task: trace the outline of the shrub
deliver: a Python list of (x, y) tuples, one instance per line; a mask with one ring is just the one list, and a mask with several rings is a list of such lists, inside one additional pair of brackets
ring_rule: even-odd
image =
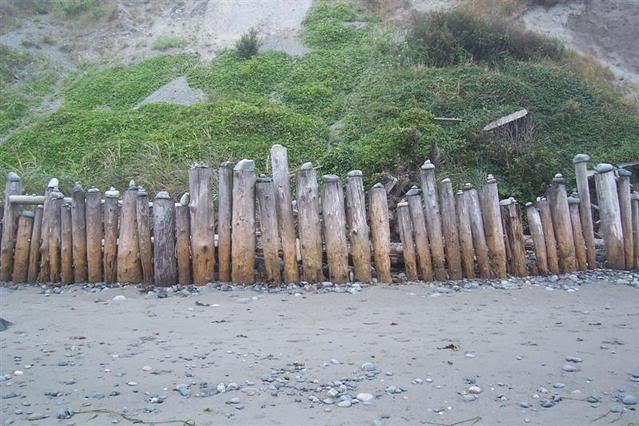
[(237, 41), (235, 46), (237, 53), (239, 57), (245, 59), (249, 59), (258, 54), (259, 48), (261, 44), (258, 32), (255, 28), (251, 28), (249, 31), (241, 36), (240, 40)]
[(153, 41), (152, 46), (153, 49), (162, 51), (174, 48), (182, 48), (186, 46), (186, 41), (182, 36), (161, 35)]

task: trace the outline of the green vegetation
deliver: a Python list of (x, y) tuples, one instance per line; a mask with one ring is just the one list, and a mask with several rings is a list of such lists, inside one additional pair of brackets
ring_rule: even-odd
[(258, 32), (255, 28), (251, 28), (247, 33), (243, 34), (239, 40), (237, 41), (235, 46), (238, 56), (243, 59), (249, 59), (257, 55), (258, 53), (261, 42), (258, 36)]
[[(406, 40), (398, 43), (392, 34), (383, 33), (376, 21), (343, 3), (317, 2), (305, 22), (305, 40), (311, 51), (298, 58), (277, 51), (246, 55), (235, 49), (223, 52), (206, 67), (190, 55), (161, 55), (135, 65), (101, 69), (89, 66), (67, 80), (62, 109), (16, 132), (0, 148), (0, 171), (14, 170), (24, 178), (30, 191), (39, 190), (50, 176), (57, 176), (66, 190), (74, 180), (104, 188), (113, 185), (123, 188), (131, 177), (151, 190), (168, 189), (176, 196), (185, 189), (188, 165), (197, 160), (215, 165), (224, 160), (255, 159), (260, 172), (268, 171), (268, 147), (275, 142), (287, 145), (292, 169), (308, 160), (321, 165), (320, 173), (345, 174), (349, 169), (363, 169), (369, 186), (388, 173), (412, 181), (420, 163), (428, 156), (431, 143), (437, 142), (445, 162), (439, 171), (460, 186), (464, 181), (476, 182), (489, 171), (499, 178), (503, 195), (513, 195), (525, 201), (543, 192), (552, 175), (559, 171), (571, 176), (573, 154), (589, 152), (595, 161), (616, 161), (639, 158), (639, 119), (635, 105), (626, 105), (603, 68), (537, 35), (520, 31), (495, 16), (508, 15), (522, 0), (511, 0), (509, 8), (486, 18), (466, 9), (428, 15), (416, 20)], [(135, 108), (141, 100), (168, 81), (185, 74), (191, 86), (205, 90), (209, 102), (192, 106), (158, 104)], [(525, 136), (511, 142), (480, 131), (486, 123), (523, 108), (531, 111)], [(434, 117), (461, 118), (459, 123), (438, 122)]]
[(180, 36), (162, 35), (155, 39), (152, 44), (152, 48), (156, 50), (162, 50), (160, 51), (176, 48), (182, 48), (186, 46), (186, 40)]

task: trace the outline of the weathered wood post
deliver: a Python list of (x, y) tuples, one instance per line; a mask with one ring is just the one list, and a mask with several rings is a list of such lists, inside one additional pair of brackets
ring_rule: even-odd
[(482, 188), (480, 194), (480, 198), (483, 216), (486, 237), (491, 263), (493, 275), (498, 278), (503, 278), (507, 276), (506, 257), (506, 250), (504, 240), (504, 233), (501, 216), (499, 195), (497, 182), (493, 175), (489, 174), (486, 182)]
[(255, 186), (256, 182), (255, 165), (253, 160), (243, 159), (235, 165), (233, 173), (233, 200), (232, 223), (232, 279), (234, 283), (249, 284), (255, 282), (256, 231), (255, 226)]
[(30, 249), (34, 219), (34, 213), (30, 211), (24, 211), (19, 215), (14, 257), (13, 262), (13, 281), (17, 283), (22, 283), (27, 281), (28, 275), (29, 259)]
[(633, 232), (634, 254), (634, 267), (639, 269), (639, 192), (634, 191), (632, 194), (632, 200), (631, 198), (632, 206)]
[(38, 279), (40, 260), (40, 244), (43, 214), (43, 205), (37, 205), (35, 211), (35, 216), (33, 222), (32, 232), (30, 241), (28, 273), (27, 278), (27, 282), (36, 282)]
[(151, 221), (149, 205), (149, 198), (147, 193), (142, 187), (138, 187), (136, 202), (136, 221), (139, 245), (140, 263), (142, 274), (142, 281), (146, 284), (151, 284), (154, 282), (153, 275), (153, 250), (151, 236)]
[(374, 258), (377, 275), (377, 280), (381, 283), (392, 283), (390, 256), (390, 230), (388, 204), (386, 191), (384, 187), (381, 183), (376, 183), (369, 192), (369, 214)]
[(330, 277), (330, 280), (336, 283), (343, 283), (347, 282), (349, 277), (348, 256), (348, 250), (346, 236), (346, 224), (343, 193), (339, 178), (335, 175), (325, 175), (323, 178), (324, 185), (322, 191), (322, 210), (327, 257)]
[(117, 247), (118, 225), (118, 200), (120, 193), (112, 187), (105, 193), (104, 216), (104, 250), (103, 259), (104, 281), (108, 283), (114, 283), (117, 279)]
[(192, 284), (190, 247), (191, 245), (190, 224), (189, 193), (185, 193), (181, 198), (179, 203), (175, 205), (176, 258), (177, 262), (177, 267), (178, 283), (182, 285)]
[(49, 262), (49, 281), (53, 283), (60, 282), (61, 268), (61, 220), (64, 195), (56, 189), (50, 193), (49, 199), (50, 205), (48, 222), (49, 230), (48, 240)]
[(557, 245), (560, 270), (564, 273), (574, 272), (576, 268), (575, 248), (567, 198), (567, 194), (565, 186), (565, 180), (561, 174), (557, 174), (553, 179), (553, 182), (548, 192), (549, 196), (552, 218)]
[(433, 281), (433, 274), (430, 249), (422, 201), (422, 192), (417, 186), (413, 186), (406, 194), (406, 199), (408, 206), (413, 228), (414, 242), (418, 268), (421, 279), (425, 281)]
[(526, 211), (528, 222), (528, 226), (533, 240), (537, 269), (537, 274), (544, 275), (548, 274), (548, 265), (545, 238), (540, 215), (538, 209), (530, 202), (526, 204)]
[(232, 205), (233, 183), (233, 171), (234, 163), (227, 161), (220, 165), (218, 173), (218, 250), (219, 272), (219, 280), (223, 282), (229, 282), (231, 279), (231, 258), (232, 236)]
[(177, 283), (176, 257), (175, 246), (175, 206), (168, 192), (164, 191), (160, 191), (155, 197), (153, 205), (153, 218), (154, 222), (153, 229), (154, 236), (153, 240), (154, 254), (153, 258), (154, 262), (154, 278), (156, 285), (163, 286), (170, 286)]
[(447, 279), (447, 275), (445, 267), (444, 242), (440, 215), (439, 198), (437, 192), (435, 166), (427, 159), (420, 169), (421, 182), (426, 222), (430, 241), (433, 269), (435, 279), (442, 281)]
[(609, 164), (603, 163), (596, 166), (595, 182), (601, 223), (600, 228), (604, 241), (606, 249), (606, 257), (608, 265), (611, 269), (625, 269), (624, 239), (620, 208), (613, 166)]
[(4, 202), (3, 225), (2, 237), (0, 241), (0, 281), (9, 281), (11, 278), (11, 271), (13, 264), (13, 260), (15, 240), (15, 236), (17, 225), (17, 207), (13, 205), (9, 200), (10, 195), (22, 195), (22, 183), (20, 177), (16, 174), (11, 172), (6, 175), (6, 182), (4, 194)]
[(466, 198), (461, 190), (456, 193), (457, 203), (457, 220), (459, 228), (459, 235), (461, 255), (461, 264), (464, 276), (471, 279), (476, 277), (474, 263), (474, 252), (471, 225), (470, 224), (470, 218), (466, 202)]
[(576, 197), (577, 194), (576, 194), (568, 198), (569, 210), (572, 227), (572, 230), (575, 248), (575, 256), (578, 270), (584, 270), (588, 268), (587, 251), (580, 215), (580, 199)]
[(590, 156), (583, 154), (579, 154), (574, 157), (573, 161), (575, 169), (576, 182), (579, 195), (580, 204), (579, 208), (584, 237), (586, 245), (588, 266), (591, 270), (597, 267), (595, 242), (594, 229), (594, 225), (592, 217), (592, 210), (590, 189), (588, 179), (587, 165), (590, 160)]
[(624, 255), (626, 263), (626, 269), (632, 269), (634, 261), (634, 247), (632, 235), (632, 215), (630, 178), (633, 174), (629, 171), (624, 169), (618, 169), (617, 172), (618, 176), (617, 185), (620, 210), (623, 234), (624, 246)]
[(484, 230), (482, 215), (477, 191), (470, 183), (466, 183), (463, 188), (465, 200), (464, 199), (465, 206), (468, 210), (469, 219), (473, 240), (473, 244), (478, 266), (479, 274), (481, 278), (491, 278), (491, 270), (490, 263)]
[(199, 286), (214, 280), (215, 260), (214, 233), (215, 229), (215, 214), (213, 202), (211, 195), (211, 171), (206, 165), (194, 165), (189, 172), (190, 214), (192, 266), (193, 282)]
[(418, 278), (417, 270), (415, 249), (413, 237), (413, 228), (409, 210), (408, 202), (403, 201), (397, 204), (397, 214), (398, 226), (403, 252), (403, 256), (406, 278), (410, 281), (416, 281)]
[(281, 283), (280, 264), (279, 251), (280, 243), (278, 231), (278, 224), (276, 210), (276, 201), (275, 188), (273, 184), (273, 180), (269, 177), (261, 176), (256, 183), (257, 208), (260, 226), (262, 244), (265, 270), (265, 281), (269, 283), (277, 284)]
[(559, 274), (559, 266), (556, 239), (552, 220), (552, 216), (548, 200), (544, 197), (537, 198), (537, 207), (539, 210), (546, 246), (546, 250), (548, 262), (549, 271), (555, 274)]
[(320, 210), (318, 186), (316, 174), (311, 163), (304, 163), (297, 172), (297, 192), (298, 224), (302, 261), (305, 280), (312, 283), (323, 281), (324, 277), (322, 269), (322, 233), (320, 221)]
[(97, 188), (91, 188), (87, 191), (86, 198), (86, 221), (87, 259), (88, 281), (94, 283), (103, 281), (103, 262), (102, 249), (103, 227), (103, 215), (101, 202), (102, 194)]
[(39, 281), (46, 282), (50, 280), (50, 265), (49, 244), (50, 224), (49, 226), (51, 203), (51, 199), (50, 195), (53, 191), (57, 191), (58, 185), (58, 179), (52, 178), (49, 182), (45, 191), (45, 196), (42, 227), (41, 234), (42, 236), (40, 250), (40, 264)]
[(439, 189), (442, 226), (445, 244), (448, 272), (451, 279), (458, 280), (462, 278), (462, 273), (460, 248), (456, 217), (455, 198), (451, 180), (447, 178), (441, 181)]
[(117, 258), (117, 278), (120, 283), (139, 283), (142, 279), (142, 275), (139, 252), (139, 244), (136, 219), (136, 209), (138, 188), (133, 180), (131, 180), (127, 189), (123, 194), (122, 205), (120, 212), (119, 225), (119, 232)]
[(287, 150), (283, 145), (275, 144), (270, 149), (273, 180), (273, 184), (275, 188), (275, 196), (279, 233), (282, 247), (284, 266), (284, 280), (288, 283), (293, 283), (299, 281), (299, 275), (297, 261), (296, 236), (292, 205), (292, 198), (290, 188)]
[(370, 282), (371, 278), (371, 255), (370, 234), (366, 216), (365, 193), (363, 183), (362, 172), (358, 170), (354, 170), (347, 173), (346, 196), (346, 206), (349, 228), (348, 236), (351, 243), (351, 255), (354, 267), (355, 279), (362, 282)]
[(73, 255), (74, 281), (77, 283), (86, 282), (88, 277), (87, 262), (87, 247), (86, 224), (86, 195), (84, 190), (80, 184), (76, 182), (73, 187), (71, 208)]
[(74, 279), (73, 268), (73, 261), (72, 216), (71, 205), (64, 203), (61, 209), (61, 282), (64, 284), (72, 283)]
[(528, 272), (524, 236), (520, 213), (519, 206), (514, 198), (510, 198), (501, 201), (500, 204), (506, 225), (506, 234), (508, 238), (511, 249), (511, 261), (510, 261), (512, 273), (517, 276), (527, 276)]

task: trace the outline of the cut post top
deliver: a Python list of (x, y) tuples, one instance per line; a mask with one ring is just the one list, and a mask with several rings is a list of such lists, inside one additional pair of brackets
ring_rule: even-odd
[(245, 159), (241, 159), (234, 167), (234, 171), (254, 171), (255, 169), (255, 163), (253, 160)]
[(433, 170), (435, 169), (435, 165), (429, 160), (427, 160), (422, 164), (421, 169), (424, 170)]
[(612, 164), (606, 163), (599, 163), (595, 168), (596, 172), (601, 174), (613, 171), (614, 170), (614, 166)]
[(568, 204), (574, 204), (578, 205), (580, 204), (580, 200), (577, 198), (571, 196), (566, 200), (568, 200)]
[(589, 162), (591, 159), (589, 155), (585, 154), (577, 154), (573, 159), (573, 163), (576, 164), (580, 163)]
[(19, 182), (21, 179), (17, 174), (13, 172), (9, 172), (6, 176), (8, 181), (13, 182)]
[(363, 175), (362, 171), (360, 170), (352, 170), (347, 173), (347, 177), (349, 178), (354, 177), (362, 177)]
[(421, 195), (422, 191), (419, 187), (415, 186), (412, 186), (406, 194), (406, 197), (418, 196)]
[(226, 161), (222, 163), (221, 162), (220, 168), (232, 169), (235, 167), (235, 163), (230, 161)]
[(561, 185), (565, 184), (565, 179), (561, 173), (557, 173), (552, 180), (553, 184), (561, 184)]
[(105, 193), (105, 197), (108, 198), (115, 198), (115, 199), (119, 198), (120, 194), (119, 190), (118, 192), (114, 187), (112, 187), (107, 191)]
[(155, 198), (156, 199), (170, 199), (170, 196), (168, 192), (163, 190), (163, 191), (158, 192)]
[(629, 170), (622, 168), (617, 169), (617, 171), (618, 177), (628, 177), (632, 176), (632, 172), (629, 171)]
[(180, 205), (184, 206), (188, 206), (190, 202), (190, 194), (189, 192), (185, 192), (180, 199)]
[(339, 181), (339, 177), (331, 174), (332, 175), (323, 175), (322, 178), (324, 182), (325, 183), (338, 183)]

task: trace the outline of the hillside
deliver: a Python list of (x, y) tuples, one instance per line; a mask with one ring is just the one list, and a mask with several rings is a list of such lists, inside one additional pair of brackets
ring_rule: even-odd
[[(221, 161), (253, 157), (261, 171), (266, 171), (268, 147), (275, 142), (287, 144), (294, 167), (308, 160), (321, 165), (321, 173), (343, 173), (356, 167), (367, 171), (367, 185), (392, 174), (410, 181), (416, 166), (429, 154), (431, 144), (437, 143), (443, 155), (442, 171), (458, 184), (482, 179), (489, 170), (500, 178), (504, 194), (527, 198), (538, 194), (556, 171), (571, 172), (569, 160), (575, 152), (589, 152), (595, 160), (620, 161), (639, 158), (637, 107), (626, 100), (610, 73), (587, 57), (565, 50), (555, 43), (526, 33), (513, 19), (467, 11), (422, 17), (410, 26), (415, 9), (429, 9), (444, 2), (384, 3), (381, 9), (378, 4), (300, 2), (289, 12), (287, 2), (252, 2), (223, 7), (215, 2), (150, 3), (124, 2), (84, 2), (87, 6), (71, 18), (62, 11), (50, 11), (35, 18), (23, 11), (0, 38), (3, 87), (0, 109), (0, 132), (7, 138), (0, 146), (0, 171), (15, 170), (24, 178), (28, 189), (37, 190), (52, 176), (60, 178), (65, 190), (76, 180), (100, 186), (124, 186), (131, 177), (150, 189), (166, 188), (176, 195), (185, 188), (188, 164), (202, 160), (215, 164)], [(524, 107), (532, 114), (531, 136), (519, 145), (503, 145), (479, 131), (486, 123)], [(242, 59), (232, 47), (239, 36), (256, 25), (263, 45), (258, 55)], [(446, 63), (435, 62), (433, 46), (442, 36), (453, 41), (439, 51)], [(55, 25), (67, 25), (59, 40), (43, 39)], [(488, 45), (476, 50), (475, 35), (480, 34)], [(518, 9), (518, 22), (537, 9)], [(435, 117), (457, 118), (463, 121), (451, 124)], [(88, 26), (85, 38), (73, 34)], [(38, 47), (25, 42), (27, 36), (38, 41)], [(508, 30), (506, 42), (495, 34)], [(111, 64), (97, 63), (97, 58), (108, 59)]]

